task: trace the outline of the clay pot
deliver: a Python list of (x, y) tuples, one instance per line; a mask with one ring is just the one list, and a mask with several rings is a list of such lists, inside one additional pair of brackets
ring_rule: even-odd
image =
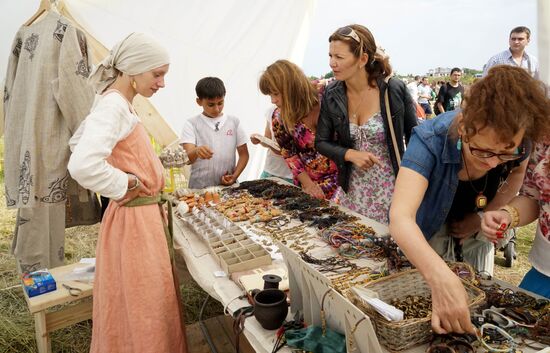
[(267, 289), (272, 288), (278, 289), (279, 287), (279, 282), (283, 281), (282, 280), (280, 276), (272, 274), (267, 274), (262, 277), (264, 281), (264, 285), (263, 289)]
[(278, 289), (271, 288), (269, 289), (265, 289), (257, 293), (254, 297), (254, 315), (263, 328), (267, 330), (274, 330), (279, 328), (282, 324), (287, 316), (288, 310), (286, 299), (286, 293)]

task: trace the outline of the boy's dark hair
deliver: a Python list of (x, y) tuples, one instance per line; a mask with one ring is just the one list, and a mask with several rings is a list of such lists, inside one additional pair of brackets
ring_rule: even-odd
[(196, 85), (195, 89), (198, 99), (210, 99), (221, 98), (225, 96), (226, 90), (224, 84), (222, 80), (216, 77), (206, 77), (199, 80)]
[(456, 67), (454, 69), (453, 67), (450, 74), (452, 75), (454, 72), (462, 72), (462, 70), (460, 68)]

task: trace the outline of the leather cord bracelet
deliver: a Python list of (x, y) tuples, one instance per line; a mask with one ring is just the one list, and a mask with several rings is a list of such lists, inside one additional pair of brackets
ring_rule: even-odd
[(131, 187), (129, 187), (128, 186), (127, 191), (132, 191), (138, 188), (141, 184), (140, 180), (139, 179), (136, 175), (130, 173), (126, 173), (129, 175), (134, 177), (135, 179), (135, 184)]

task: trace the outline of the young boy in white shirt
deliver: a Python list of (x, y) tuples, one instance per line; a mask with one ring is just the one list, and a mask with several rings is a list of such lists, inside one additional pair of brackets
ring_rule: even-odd
[[(183, 127), (180, 141), (187, 154), (192, 165), (189, 183), (189, 187), (198, 189), (218, 185), (231, 185), (235, 183), (247, 164), (249, 157), (248, 149), (246, 144), (248, 137), (242, 127), (238, 118), (223, 113), (224, 102), (226, 91), (221, 79), (214, 77), (204, 77), (196, 84), (197, 104), (203, 108), (203, 113), (186, 120)], [(239, 156), (236, 164), (235, 160), (235, 149)]]

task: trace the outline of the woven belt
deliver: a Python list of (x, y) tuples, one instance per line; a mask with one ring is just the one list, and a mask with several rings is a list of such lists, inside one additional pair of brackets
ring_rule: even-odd
[(164, 216), (162, 217), (163, 225), (164, 230), (169, 252), (170, 258), (172, 260), (174, 259), (173, 236), (173, 228), (172, 209), (172, 205), (167, 195), (162, 193), (152, 196), (144, 196), (138, 197), (134, 199), (123, 205), (125, 207), (137, 207), (155, 204), (158, 204), (162, 215), (163, 214), (162, 205), (167, 202), (168, 214), (168, 223), (167, 225)]

